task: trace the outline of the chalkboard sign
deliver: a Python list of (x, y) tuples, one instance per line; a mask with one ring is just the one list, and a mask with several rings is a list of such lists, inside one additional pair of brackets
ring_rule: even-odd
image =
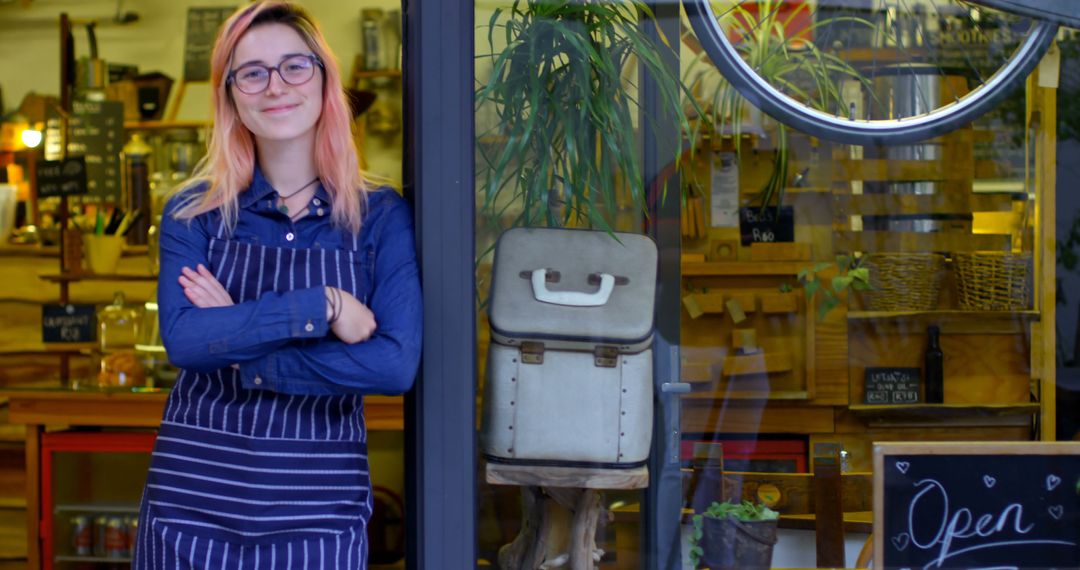
[(746, 246), (754, 243), (794, 242), (794, 209), (791, 205), (778, 208), (774, 207), (745, 207), (739, 209), (739, 225), (742, 245)]
[(124, 114), (123, 103), (116, 101), (77, 101), (72, 103), (72, 113), (69, 120), (68, 156), (81, 156), (85, 157), (88, 193), (105, 201), (114, 202), (120, 200), (120, 155), (124, 142), (123, 119)]
[(864, 404), (910, 404), (920, 402), (920, 386), (921, 372), (920, 368), (868, 367), (865, 371), (865, 377)]
[(65, 305), (43, 305), (42, 310), (43, 343), (81, 343), (94, 342), (96, 337), (96, 310), (94, 305), (84, 305), (69, 304)]
[(36, 167), (37, 190), (39, 197), (68, 196), (73, 195), (86, 194), (88, 190), (85, 157), (79, 156), (62, 160), (37, 162)]
[(237, 8), (233, 7), (192, 7), (188, 9), (185, 41), (183, 78), (186, 82), (208, 81), (210, 77), (210, 57), (217, 34), (221, 26)]
[(874, 445), (874, 567), (890, 570), (940, 569), (1075, 569), (1080, 567), (1080, 443), (1042, 443), (1036, 442), (990, 443), (929, 442), (923, 443), (883, 443)]

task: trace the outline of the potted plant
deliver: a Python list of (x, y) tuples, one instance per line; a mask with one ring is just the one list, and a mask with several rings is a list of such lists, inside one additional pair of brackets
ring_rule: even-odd
[(705, 512), (693, 516), (693, 527), (690, 539), (690, 558), (694, 568), (703, 565), (713, 570), (727, 569), (738, 570), (768, 569), (771, 565), (773, 547), (777, 540), (778, 513), (763, 505), (757, 505), (748, 501), (738, 503), (713, 501)]
[[(813, 20), (809, 3), (789, 0), (758, 0), (757, 2), (741, 3), (717, 16), (722, 28), (727, 31), (735, 47), (762, 78), (791, 96), (806, 102), (823, 111), (848, 115), (851, 102), (844, 97), (843, 82), (854, 79), (869, 88), (869, 81), (846, 61), (818, 47), (811, 38), (817, 28), (839, 24), (874, 27), (872, 23), (858, 17), (842, 16)], [(692, 93), (701, 93), (698, 105), (707, 109), (706, 124), (715, 135), (734, 138), (736, 152), (740, 152), (740, 141), (745, 128), (743, 121), (750, 109), (747, 102), (730, 83), (721, 78), (715, 67), (708, 63), (705, 52), (700, 51), (686, 71), (684, 80)], [(790, 151), (788, 128), (780, 122), (772, 126), (754, 125), (759, 137), (767, 140), (770, 130), (775, 130), (773, 168), (769, 178), (751, 202), (761, 207), (781, 206), (785, 189), (793, 178), (789, 175)]]
[[(656, 82), (662, 109), (686, 133), (690, 127), (682, 106), (683, 86), (678, 75), (664, 64), (663, 50), (672, 49), (661, 31), (659, 44), (646, 36), (640, 22), (652, 19), (650, 8), (640, 0), (578, 0), (570, 3), (547, 0), (515, 0), (509, 10), (495, 9), (488, 22), (487, 39), (491, 72), (476, 90), (477, 113), (488, 112), (494, 126), (479, 133), (479, 209), (495, 231), (511, 226), (578, 226), (612, 231), (617, 211), (646, 212), (645, 190), (638, 157), (638, 82), (633, 76), (637, 62)], [(680, 155), (678, 149), (673, 150), (673, 160)]]
[[(861, 258), (855, 258), (845, 255), (837, 255), (835, 263), (823, 261), (799, 270), (797, 277), (798, 282), (804, 289), (808, 306), (813, 306), (814, 300), (819, 291), (822, 295), (822, 299), (817, 305), (819, 319), (823, 319), (833, 309), (840, 305), (846, 292), (851, 291), (872, 291), (873, 287), (870, 281), (869, 269), (861, 266)], [(792, 288), (788, 283), (780, 287), (782, 292), (789, 292)], [(826, 272), (834, 273), (826, 284)]]

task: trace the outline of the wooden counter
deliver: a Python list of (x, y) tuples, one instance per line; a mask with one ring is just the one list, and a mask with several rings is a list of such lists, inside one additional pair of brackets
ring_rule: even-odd
[[(40, 545), (41, 489), (46, 482), (41, 481), (41, 435), (48, 425), (50, 429), (60, 426), (85, 426), (111, 428), (141, 428), (156, 429), (160, 422), (168, 392), (158, 389), (138, 391), (70, 390), (45, 388), (0, 390), (0, 399), (8, 399), (9, 423), (26, 424), (26, 486), (28, 557), (28, 568), (35, 570), (41, 567), (42, 554)], [(402, 397), (371, 396), (364, 399), (368, 430), (404, 430)]]

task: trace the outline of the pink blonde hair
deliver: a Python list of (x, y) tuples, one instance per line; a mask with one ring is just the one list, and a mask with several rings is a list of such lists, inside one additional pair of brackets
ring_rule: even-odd
[(189, 219), (218, 208), (229, 227), (234, 227), (238, 213), (238, 195), (252, 183), (255, 161), (255, 143), (253, 135), (240, 120), (226, 82), (236, 45), (248, 30), (259, 25), (275, 23), (285, 24), (296, 30), (323, 64), (323, 91), (322, 112), (316, 124), (314, 156), (316, 169), (321, 182), (333, 199), (331, 218), (334, 225), (358, 234), (362, 223), (370, 181), (360, 168), (352, 130), (352, 113), (343, 88), (337, 60), (326, 42), (319, 26), (302, 7), (290, 2), (263, 0), (238, 9), (221, 27), (211, 57), (211, 81), (215, 121), (206, 157), (199, 163), (192, 176), (179, 192), (205, 185), (205, 192), (186, 192), (174, 215), (179, 219)]

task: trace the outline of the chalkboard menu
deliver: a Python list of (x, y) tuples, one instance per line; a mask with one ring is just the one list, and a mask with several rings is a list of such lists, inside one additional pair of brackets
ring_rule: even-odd
[(72, 111), (68, 124), (68, 156), (83, 156), (86, 164), (86, 181), (88, 193), (105, 201), (118, 201), (120, 197), (120, 155), (124, 142), (123, 119), (123, 103), (115, 101), (103, 101), (99, 102), (77, 101), (72, 103)]
[(778, 208), (771, 206), (766, 208), (756, 207), (745, 207), (739, 209), (739, 225), (742, 245), (746, 246), (754, 243), (794, 242), (794, 209), (791, 205)]
[(212, 50), (218, 31), (221, 26), (237, 8), (233, 7), (192, 7), (188, 9), (186, 29), (184, 57), (184, 70), (183, 77), (185, 81), (208, 81), (210, 77), (210, 58)]
[(44, 343), (85, 343), (95, 341), (96, 333), (96, 310), (94, 305), (88, 305), (67, 304), (65, 305), (42, 305), (42, 326)]
[(1050, 443), (1028, 442), (1002, 443), (881, 443), (874, 446), (874, 567), (890, 570), (995, 568), (1000, 569), (1075, 569), (1080, 567), (1080, 443)]
[(869, 367), (865, 369), (865, 377), (864, 404), (911, 404), (920, 402), (920, 386), (921, 370), (917, 368)]
[(38, 197), (67, 196), (87, 193), (87, 175), (85, 157), (79, 156), (62, 160), (50, 161), (43, 161), (36, 163), (36, 176), (38, 192)]

